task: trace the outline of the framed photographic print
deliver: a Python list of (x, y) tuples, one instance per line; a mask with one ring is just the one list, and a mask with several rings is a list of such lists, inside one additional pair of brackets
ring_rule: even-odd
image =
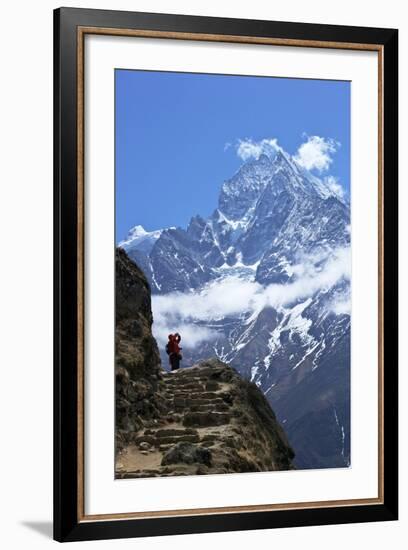
[(54, 537), (66, 541), (387, 520), (397, 520), (397, 30), (63, 8), (54, 11), (55, 207)]

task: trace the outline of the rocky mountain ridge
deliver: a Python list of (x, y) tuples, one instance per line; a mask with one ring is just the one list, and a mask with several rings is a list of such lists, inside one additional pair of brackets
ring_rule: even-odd
[(127, 239), (119, 244), (141, 267), (150, 281), (153, 294), (159, 294), (196, 289), (209, 281), (220, 277), (220, 268), (226, 269), (241, 265), (251, 266), (254, 271), (254, 280), (263, 283), (286, 282), (294, 278), (289, 267), (295, 254), (300, 251), (302, 255), (313, 252), (330, 253), (333, 246), (344, 246), (349, 244), (349, 205), (345, 199), (333, 191), (321, 180), (300, 167), (295, 160), (282, 151), (278, 151), (272, 159), (264, 154), (257, 159), (244, 164), (233, 177), (222, 184), (217, 208), (209, 218), (205, 219), (198, 215), (192, 217), (186, 229), (175, 227), (148, 232), (139, 226), (131, 229)]

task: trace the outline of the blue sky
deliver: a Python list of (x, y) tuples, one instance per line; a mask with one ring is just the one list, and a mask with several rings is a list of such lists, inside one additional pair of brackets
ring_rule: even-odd
[[(150, 230), (171, 226), (185, 227), (193, 214), (207, 216), (216, 208), (220, 185), (237, 171), (246, 155), (263, 147), (267, 140), (275, 138), (281, 147), (310, 165), (313, 173), (323, 178), (331, 175), (348, 195), (350, 172), (350, 82), (180, 73), (140, 71), (119, 69), (115, 71), (116, 213), (116, 241), (122, 240), (132, 226), (141, 225)], [(316, 145), (321, 155), (315, 162)]]

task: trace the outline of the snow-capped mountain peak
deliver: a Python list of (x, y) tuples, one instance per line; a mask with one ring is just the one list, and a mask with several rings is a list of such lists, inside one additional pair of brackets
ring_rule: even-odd
[(143, 226), (137, 225), (129, 230), (127, 237), (123, 241), (119, 242), (119, 247), (124, 249), (128, 252), (133, 249), (138, 249), (144, 252), (150, 252), (154, 244), (160, 237), (163, 231), (162, 229), (153, 231), (146, 231)]

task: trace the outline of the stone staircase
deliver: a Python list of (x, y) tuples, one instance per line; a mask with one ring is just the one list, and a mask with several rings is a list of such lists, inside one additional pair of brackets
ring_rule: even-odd
[[(195, 445), (209, 450), (212, 457), (211, 447), (234, 438), (234, 415), (233, 398), (228, 380), (230, 374), (222, 364), (218, 368), (213, 365), (192, 367), (188, 369), (162, 374), (161, 393), (166, 412), (161, 419), (147, 422), (145, 428), (134, 434), (132, 445), (122, 451), (117, 460), (117, 478), (149, 477), (161, 475), (180, 475), (200, 472), (206, 466), (201, 463), (191, 463), (185, 462)], [(173, 465), (161, 465), (166, 453), (182, 443), (189, 444), (180, 447), (185, 454), (184, 461)]]
[[(257, 388), (250, 390), (247, 382), (243, 381), (232, 368), (216, 359), (212, 359), (187, 369), (161, 374), (157, 395), (160, 399), (162, 413), (159, 418), (145, 420), (143, 428), (130, 434), (129, 443), (117, 453), (115, 474), (117, 479), (128, 478), (260, 471), (292, 468), (291, 459), (293, 455), (271, 410)], [(260, 400), (267, 409), (260, 415), (255, 402)], [(256, 397), (250, 397), (251, 390)]]

